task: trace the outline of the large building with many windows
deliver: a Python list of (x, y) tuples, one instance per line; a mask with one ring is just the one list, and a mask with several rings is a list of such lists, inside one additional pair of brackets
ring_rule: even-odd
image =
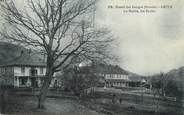
[(100, 81), (103, 86), (108, 87), (124, 87), (128, 86), (129, 79), (128, 76), (128, 72), (124, 70), (117, 65), (106, 64), (92, 63), (91, 65), (80, 67), (81, 73), (79, 74), (87, 75), (85, 74), (92, 73), (98, 76)]
[(99, 80), (104, 87), (115, 87), (119, 88), (126, 87), (140, 87), (143, 82), (145, 82), (143, 78), (142, 77), (127, 71), (121, 68), (120, 66), (116, 65), (107, 64), (97, 63), (93, 63), (91, 64), (86, 66), (80, 67), (80, 74), (86, 75), (87, 74), (92, 73), (96, 75), (100, 78)]

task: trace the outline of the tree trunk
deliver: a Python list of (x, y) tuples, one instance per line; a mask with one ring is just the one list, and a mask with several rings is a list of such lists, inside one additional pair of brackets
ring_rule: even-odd
[(46, 72), (46, 78), (45, 76), (44, 82), (40, 91), (40, 93), (38, 97), (38, 108), (42, 109), (46, 108), (44, 106), (44, 103), (46, 99), (46, 97), (48, 90), (49, 87), (52, 79), (53, 73), (51, 70), (50, 72)]
[(5, 89), (1, 89), (1, 113), (4, 114), (5, 112)]

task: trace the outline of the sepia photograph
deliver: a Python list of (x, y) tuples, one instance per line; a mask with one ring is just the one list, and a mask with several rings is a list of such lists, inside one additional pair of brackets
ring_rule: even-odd
[(184, 28), (184, 1), (180, 0), (0, 0), (0, 115), (59, 115), (184, 115)]

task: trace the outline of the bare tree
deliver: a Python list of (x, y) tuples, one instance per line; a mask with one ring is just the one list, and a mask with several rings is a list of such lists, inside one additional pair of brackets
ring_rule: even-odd
[(161, 73), (153, 76), (151, 81), (154, 89), (160, 90), (159, 91), (159, 95), (164, 96), (165, 96), (165, 92), (168, 81), (168, 77), (167, 74)]
[(9, 27), (6, 31), (1, 32), (1, 35), (7, 40), (34, 48), (36, 48), (46, 54), (46, 60), (47, 64), (46, 69), (46, 76), (42, 87), (40, 93), (38, 100), (38, 107), (43, 109), (46, 96), (47, 92), (53, 76), (54, 72), (60, 71), (62, 69), (67, 67), (72, 63), (74, 59), (79, 58), (85, 59), (87, 58), (92, 60), (110, 58), (107, 54), (107, 48), (112, 42), (112, 36), (109, 36), (107, 29), (95, 29), (91, 20), (92, 18), (92, 12), (94, 11), (96, 0), (30, 0), (26, 1), (27, 5), (22, 8), (18, 7), (16, 3), (12, 0), (4, 2), (1, 6), (3, 13), (4, 18)]

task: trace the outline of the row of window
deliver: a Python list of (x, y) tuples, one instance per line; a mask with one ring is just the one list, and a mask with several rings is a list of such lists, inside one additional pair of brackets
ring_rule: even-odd
[[(13, 67), (5, 67), (0, 69), (1, 71), (0, 72), (3, 73), (13, 73), (14, 69), (13, 71)], [(33, 75), (37, 75), (38, 73), (36, 68), (31, 68), (30, 74), (31, 73)], [(21, 67), (21, 74), (25, 74), (25, 67)], [(40, 74), (44, 74), (44, 68), (42, 67), (38, 68), (40, 69)]]
[(106, 79), (128, 79), (128, 76), (127, 75), (117, 74), (107, 74), (106, 77)]
[[(37, 75), (38, 73), (36, 68), (31, 68), (31, 72), (30, 70), (31, 75)], [(42, 67), (38, 68), (40, 69), (40, 74), (44, 74), (44, 68)], [(21, 73), (24, 74), (25, 74), (25, 67), (21, 67)]]
[(121, 82), (110, 82), (112, 83), (108, 82), (105, 84), (108, 86), (127, 86), (128, 84), (129, 83)]
[(4, 73), (2, 74), (7, 73), (13, 73), (13, 68), (11, 67), (7, 67), (5, 68), (1, 68), (1, 73)]

